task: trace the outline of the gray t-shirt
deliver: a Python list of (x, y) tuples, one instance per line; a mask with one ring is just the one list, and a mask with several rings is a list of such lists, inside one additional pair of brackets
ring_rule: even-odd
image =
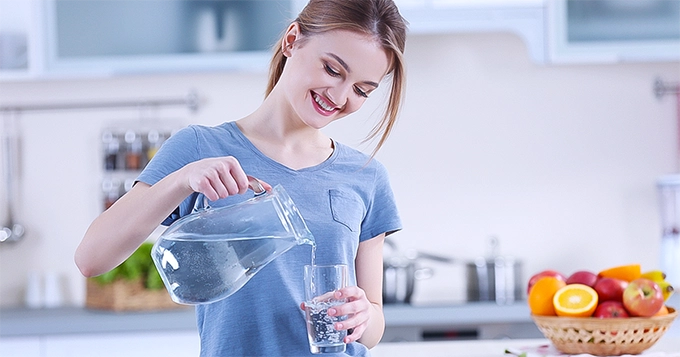
[[(386, 170), (376, 159), (370, 160), (367, 155), (337, 142), (333, 154), (321, 164), (298, 170), (291, 169), (265, 156), (246, 138), (233, 121), (213, 127), (193, 125), (179, 131), (166, 142), (137, 179), (151, 185), (190, 162), (210, 157), (233, 156), (238, 160), (245, 172), (274, 186), (280, 184), (292, 198), (306, 222), (316, 241), (316, 264), (348, 264), (351, 272), (350, 284), (356, 284), (354, 264), (359, 243), (384, 233), (390, 234), (402, 228)], [(211, 304), (198, 305), (196, 309), (202, 357), (228, 356), (311, 356), (307, 339), (304, 313), (299, 306), (304, 299), (303, 280), (303, 266), (311, 263), (311, 245), (297, 245), (264, 267), (241, 289), (227, 298)], [(202, 195), (195, 193), (184, 200), (163, 224), (167, 225), (192, 211), (197, 200), (202, 202)], [(228, 197), (211, 203), (212, 207), (230, 205), (253, 197), (252, 190), (245, 194)], [(343, 355), (368, 356), (368, 350), (360, 343), (351, 343)]]

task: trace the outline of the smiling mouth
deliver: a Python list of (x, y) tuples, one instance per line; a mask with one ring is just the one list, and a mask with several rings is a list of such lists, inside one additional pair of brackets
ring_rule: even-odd
[(319, 95), (315, 93), (313, 93), (313, 98), (316, 103), (324, 112), (331, 113), (336, 109), (328, 103)]

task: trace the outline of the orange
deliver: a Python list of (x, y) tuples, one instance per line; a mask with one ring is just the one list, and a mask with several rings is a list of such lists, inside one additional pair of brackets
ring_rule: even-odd
[(662, 316), (670, 314), (668, 309), (665, 305), (661, 307), (661, 309), (653, 316)]
[(625, 265), (617, 266), (603, 270), (598, 273), (598, 277), (606, 277), (619, 279), (624, 280), (629, 282), (636, 279), (641, 277), (641, 264), (631, 264)]
[(548, 316), (555, 316), (556, 314), (553, 304), (553, 296), (558, 290), (567, 284), (563, 281), (554, 277), (547, 276), (539, 279), (533, 286), (530, 291), (527, 299), (531, 313), (535, 315)]
[(553, 298), (553, 302), (555, 311), (558, 316), (577, 317), (587, 317), (592, 316), (598, 304), (598, 295), (596, 291), (589, 286), (582, 284), (569, 284), (559, 289), (555, 294)]

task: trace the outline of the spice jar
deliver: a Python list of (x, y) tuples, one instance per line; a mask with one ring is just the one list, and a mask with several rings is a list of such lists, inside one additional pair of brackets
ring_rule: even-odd
[(142, 167), (142, 141), (140, 136), (132, 130), (128, 130), (125, 134), (124, 138), (126, 143), (125, 168), (129, 170), (140, 170)]
[(162, 144), (165, 139), (165, 135), (156, 130), (152, 130), (147, 134), (148, 146), (146, 153), (148, 162), (152, 159), (160, 148)]
[(102, 183), (102, 190), (104, 194), (104, 210), (105, 210), (112, 206), (115, 202), (120, 196), (120, 181), (117, 179), (105, 178)]
[(110, 131), (105, 131), (102, 135), (102, 140), (104, 147), (104, 166), (105, 170), (110, 171), (116, 170), (118, 167), (118, 160), (120, 145), (118, 136)]

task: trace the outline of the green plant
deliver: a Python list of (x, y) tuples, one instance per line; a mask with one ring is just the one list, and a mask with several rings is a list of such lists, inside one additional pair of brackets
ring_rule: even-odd
[(151, 257), (151, 250), (154, 243), (145, 242), (129, 257), (122, 263), (115, 268), (108, 272), (93, 278), (92, 279), (101, 284), (107, 284), (119, 279), (131, 280), (142, 279), (147, 289), (155, 290), (163, 288), (163, 282), (155, 266)]

